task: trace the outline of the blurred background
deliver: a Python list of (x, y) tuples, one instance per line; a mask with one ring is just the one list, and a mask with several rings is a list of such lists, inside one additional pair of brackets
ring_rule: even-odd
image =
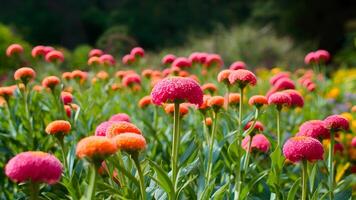
[(50, 45), (62, 49), (65, 53), (68, 64), (65, 68), (86, 66), (88, 51), (92, 48), (99, 48), (115, 56), (118, 60), (134, 46), (140, 46), (148, 51), (153, 62), (159, 64), (158, 60), (166, 53), (173, 53), (180, 56), (187, 56), (194, 51), (202, 51), (219, 53), (227, 64), (237, 60), (243, 60), (250, 66), (263, 66), (270, 67), (282, 65), (295, 68), (303, 64), (304, 55), (310, 51), (318, 49), (326, 49), (333, 55), (332, 60), (336, 67), (356, 67), (356, 2), (352, 0), (300, 0), (296, 1), (278, 0), (239, 0), (235, 1), (223, 0), (170, 0), (161, 1), (149, 0), (39, 0), (16, 0), (6, 1), (2, 0), (0, 8), (0, 52), (0, 73), (12, 68), (19, 68), (10, 59), (5, 57), (5, 51), (8, 45), (14, 43), (22, 43), (30, 58), (30, 48), (36, 45)]

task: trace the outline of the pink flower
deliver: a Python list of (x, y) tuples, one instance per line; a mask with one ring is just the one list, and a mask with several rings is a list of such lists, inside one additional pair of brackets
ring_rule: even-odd
[[(257, 134), (253, 137), (251, 145), (251, 152), (254, 149), (267, 153), (270, 147), (270, 143), (268, 139), (262, 134)], [(250, 138), (250, 136), (246, 136), (242, 141), (241, 146), (242, 144), (243, 149), (248, 150), (248, 145)]]
[(111, 117), (109, 120), (111, 122), (117, 122), (122, 121), (131, 122), (130, 116), (125, 113), (119, 113), (117, 114), (116, 114), (112, 116)]
[[(256, 123), (255, 123), (253, 131), (260, 132), (262, 132), (264, 130), (264, 126), (260, 121), (256, 121)], [(248, 122), (245, 126), (244, 129), (245, 130), (246, 130), (250, 128), (253, 123), (253, 121)]]
[(162, 58), (162, 64), (167, 65), (173, 63), (176, 58), (176, 56), (172, 54), (168, 54)]
[(271, 94), (268, 98), (268, 104), (272, 105), (276, 105), (278, 107), (286, 106), (290, 106), (292, 101), (290, 95), (284, 92), (278, 92)]
[(12, 181), (16, 182), (21, 183), (29, 181), (33, 182), (40, 183), (54, 184), (58, 182), (61, 176), (62, 172), (62, 165), (58, 159), (54, 156), (50, 154), (44, 152), (38, 151), (30, 151), (24, 152), (19, 154), (14, 157), (6, 164), (5, 169), (5, 173)]
[(298, 91), (291, 89), (287, 90), (282, 91), (286, 93), (291, 97), (291, 106), (294, 107), (303, 107), (304, 105), (304, 101), (303, 97)]
[(289, 78), (290, 76), (291, 75), (287, 72), (281, 72), (277, 74), (270, 78), (270, 83), (271, 85), (275, 85), (275, 84), (279, 79), (284, 78)]
[(303, 136), (297, 136), (291, 138), (287, 140), (283, 147), (283, 153), (286, 158), (294, 163), (303, 160), (307, 160), (311, 162), (318, 160), (323, 160), (323, 156), (324, 150), (322, 145), (318, 140), (311, 137)]
[(127, 87), (128, 86), (132, 86), (130, 85), (136, 84), (140, 85), (141, 83), (141, 78), (138, 74), (134, 73), (130, 74), (125, 75), (123, 79), (122, 80), (122, 84)]
[(203, 53), (199, 53), (198, 58), (199, 56), (200, 63), (203, 63), (201, 64), (205, 63), (209, 54), (207, 53), (201, 52)]
[(95, 136), (106, 136), (107, 129), (114, 123), (116, 122), (113, 121), (107, 121), (103, 122), (97, 126), (95, 132)]
[(229, 79), (229, 77), (232, 72), (232, 70), (223, 70), (219, 72), (217, 78), (218, 82), (223, 82), (227, 84), (230, 84)]
[(113, 56), (109, 54), (104, 54), (99, 57), (101, 63), (102, 63), (106, 65), (115, 65), (116, 62)]
[(102, 50), (98, 49), (92, 49), (91, 51), (90, 49), (89, 55), (88, 53), (89, 58), (94, 57), (94, 56), (99, 57), (103, 55), (104, 53)]
[(347, 119), (340, 115), (332, 115), (330, 116), (329, 116), (325, 119), (324, 120), (325, 123), (327, 128), (334, 132), (339, 131), (343, 131), (341, 130), (348, 131), (349, 129), (349, 121)]
[(229, 68), (231, 70), (246, 69), (246, 64), (242, 61), (237, 61), (233, 63), (232, 63)]
[(315, 52), (311, 52), (307, 54), (304, 59), (305, 64), (310, 64), (315, 63), (319, 60), (318, 59), (315, 53)]
[(63, 62), (64, 60), (64, 56), (62, 52), (57, 50), (54, 50), (50, 51), (50, 52), (46, 54), (45, 59), (48, 62), (53, 62), (58, 61)]
[(352, 147), (356, 147), (356, 136), (354, 137), (353, 138), (351, 144)]
[(191, 54), (190, 55), (188, 58), (191, 63), (199, 63), (200, 61), (200, 56), (199, 58), (200, 52), (195, 52)]
[(64, 105), (67, 105), (73, 102), (73, 95), (71, 93), (67, 92), (61, 92), (61, 99)]
[(299, 128), (299, 133), (297, 133), (297, 136), (306, 136), (311, 137), (317, 139), (323, 139), (328, 138), (330, 137), (330, 133), (328, 129), (326, 127), (326, 123), (325, 125), (324, 121), (318, 120), (311, 120), (303, 123)]
[(282, 90), (291, 89), (295, 89), (295, 85), (293, 81), (291, 79), (287, 78), (281, 78), (277, 80), (274, 85), (275, 89), (279, 91)]
[(315, 55), (318, 61), (320, 62), (320, 61), (324, 63), (329, 61), (330, 59), (330, 53), (328, 51), (324, 50), (317, 50), (315, 53)]
[(22, 53), (24, 49), (23, 48), (20, 44), (11, 44), (6, 50), (6, 55), (9, 57), (15, 54), (20, 54)]
[(144, 57), (144, 55), (145, 53), (143, 48), (139, 47), (136, 47), (132, 49), (130, 53), (130, 55), (131, 55), (137, 58), (138, 57)]
[(162, 103), (178, 101), (187, 101), (192, 104), (201, 105), (203, 102), (203, 92), (199, 84), (194, 80), (190, 78), (176, 77), (167, 77), (156, 84), (151, 92), (152, 102), (157, 105), (161, 105)]
[(129, 54), (125, 55), (122, 59), (122, 63), (126, 65), (130, 65), (134, 63), (136, 59), (135, 58), (133, 55)]
[(177, 67), (182, 68), (191, 67), (191, 63), (187, 58), (183, 57), (179, 57), (175, 59), (172, 64), (172, 67)]
[(344, 147), (342, 143), (341, 145), (341, 143), (336, 141), (336, 142), (334, 146), (334, 152), (333, 150), (334, 154), (338, 153), (342, 154), (344, 150)]
[(205, 63), (203, 64), (207, 67), (215, 66), (219, 68), (222, 67), (223, 63), (223, 61), (221, 57), (219, 56), (221, 55), (215, 54), (209, 54), (207, 57)]
[(231, 84), (233, 84), (237, 82), (239, 85), (239, 87), (244, 87), (248, 85), (255, 86), (257, 82), (257, 78), (256, 77), (251, 71), (243, 69), (238, 69), (240, 70), (234, 70), (230, 73), (229, 78), (230, 85)]
[(39, 45), (37, 46), (36, 46), (32, 49), (31, 54), (33, 58), (35, 58), (39, 56), (45, 56), (47, 52), (46, 53), (45, 46)]

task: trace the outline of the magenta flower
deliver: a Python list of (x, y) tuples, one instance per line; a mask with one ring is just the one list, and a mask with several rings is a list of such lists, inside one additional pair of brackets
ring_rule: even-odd
[(122, 121), (131, 122), (131, 120), (130, 116), (125, 113), (120, 113), (116, 114), (112, 116), (111, 117), (109, 120), (109, 121), (114, 122)]
[(307, 160), (311, 162), (318, 160), (323, 160), (323, 156), (324, 150), (322, 144), (316, 139), (311, 137), (303, 136), (297, 136), (291, 138), (287, 140), (283, 147), (283, 153), (286, 158), (294, 163), (303, 160)]
[(123, 79), (122, 80), (122, 84), (127, 87), (128, 86), (132, 86), (130, 85), (136, 84), (141, 85), (141, 78), (138, 74), (134, 73), (130, 74), (125, 75)]
[(173, 63), (173, 62), (176, 58), (176, 56), (172, 54), (167, 54), (167, 55), (163, 57), (161, 62), (163, 63), (161, 64), (167, 65)]
[(275, 85), (276, 82), (280, 79), (285, 78), (289, 78), (290, 76), (291, 75), (287, 72), (281, 72), (277, 74), (270, 78), (270, 83), (271, 85)]
[(288, 89), (290, 90), (286, 90), (282, 91), (286, 93), (291, 97), (291, 106), (294, 107), (303, 107), (304, 105), (304, 99), (302, 95), (297, 91), (292, 89)]
[(246, 64), (242, 61), (236, 61), (230, 65), (229, 69), (231, 70), (246, 69)]
[(353, 138), (351, 144), (352, 147), (356, 147), (356, 136), (354, 137)]
[(107, 121), (103, 122), (97, 126), (95, 132), (95, 136), (106, 136), (107, 129), (114, 123), (116, 122), (114, 121)]
[(279, 91), (282, 90), (291, 89), (295, 89), (295, 85), (293, 81), (291, 79), (287, 78), (281, 78), (277, 80), (274, 85), (274, 88)]
[(307, 54), (304, 59), (305, 64), (309, 64), (316, 63), (318, 59), (315, 53), (316, 52), (311, 52)]
[(191, 64), (193, 64), (189, 61), (190, 60), (184, 57), (179, 57), (177, 58), (173, 61), (173, 62), (171, 67), (175, 67), (184, 68), (191, 67)]
[(136, 47), (132, 49), (130, 53), (132, 56), (137, 57), (144, 57), (144, 55), (145, 53), (143, 48), (139, 47)]
[(238, 69), (240, 70), (232, 70), (229, 76), (229, 80), (230, 84), (238, 83), (240, 87), (244, 87), (248, 85), (255, 86), (257, 82), (257, 78), (256, 77), (251, 71), (243, 69)]
[(190, 78), (176, 77), (168, 77), (158, 82), (154, 87), (151, 93), (152, 102), (157, 105), (161, 105), (162, 103), (178, 101), (187, 101), (192, 104), (201, 105), (203, 102), (203, 92), (199, 84), (194, 80)]
[[(256, 121), (255, 125), (254, 126), (254, 131), (261, 132), (264, 130), (264, 126), (260, 121)], [(248, 122), (245, 126), (244, 129), (245, 130), (246, 130), (250, 128), (253, 123), (253, 121)]]
[(276, 105), (278, 107), (286, 106), (290, 106), (292, 101), (290, 95), (284, 92), (276, 92), (272, 94), (268, 97), (268, 104), (272, 105)]
[(299, 133), (297, 133), (297, 136), (306, 136), (311, 137), (317, 139), (321, 139), (330, 138), (330, 133), (328, 129), (326, 127), (326, 123), (325, 125), (324, 121), (318, 120), (311, 120), (303, 123), (299, 128)]
[(320, 62), (320, 61), (324, 62), (324, 63), (329, 61), (330, 59), (330, 53), (328, 51), (324, 50), (317, 50), (315, 53), (315, 55), (318, 61)]
[(340, 115), (332, 115), (330, 116), (329, 116), (325, 119), (324, 120), (325, 123), (327, 128), (334, 132), (344, 130), (346, 131), (349, 130), (349, 121), (347, 119)]
[[(252, 139), (251, 148), (251, 152), (254, 149), (258, 150), (262, 152), (268, 152), (269, 149), (271, 145), (270, 144), (269, 140), (262, 134), (256, 134)], [(247, 152), (248, 148), (248, 144), (250, 139), (250, 136), (246, 136), (242, 141), (242, 148), (246, 150)]]
[(44, 152), (38, 151), (30, 151), (24, 152), (19, 154), (14, 157), (6, 164), (5, 169), (5, 173), (13, 182), (21, 183), (29, 181), (33, 182), (40, 183), (54, 184), (58, 182), (61, 176), (62, 172), (62, 165), (58, 159), (54, 156), (50, 154)]
[(92, 57), (97, 56), (95, 57), (99, 57), (104, 54), (102, 50), (98, 49), (94, 49), (90, 50), (90, 51), (88, 55), (90, 59), (90, 57)]

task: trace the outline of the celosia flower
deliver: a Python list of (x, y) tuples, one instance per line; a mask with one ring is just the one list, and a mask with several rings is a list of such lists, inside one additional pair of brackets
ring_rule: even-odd
[(47, 125), (46, 130), (45, 130), (47, 134), (55, 135), (58, 134), (67, 134), (69, 133), (71, 129), (71, 125), (68, 121), (62, 120), (57, 120), (53, 121)]
[(255, 95), (251, 97), (250, 98), (248, 102), (250, 104), (248, 105), (255, 106), (258, 108), (259, 108), (264, 105), (267, 105), (268, 103), (267, 98), (265, 96), (261, 95)]
[(201, 63), (204, 64), (205, 63), (207, 58), (209, 54), (207, 53), (201, 52), (201, 54), (200, 52), (198, 56), (199, 58)]
[(219, 68), (222, 67), (223, 63), (223, 61), (221, 57), (219, 56), (221, 55), (215, 54), (209, 54), (206, 59), (205, 64), (204, 62), (204, 66), (208, 67), (215, 66)]
[(97, 126), (95, 132), (95, 136), (106, 136), (107, 129), (114, 123), (116, 122), (110, 121), (106, 121), (104, 122), (103, 122)]
[(54, 62), (58, 61), (63, 62), (64, 60), (64, 56), (62, 52), (57, 50), (54, 50), (50, 51), (50, 52), (46, 54), (45, 59), (48, 62)]
[[(188, 106), (187, 106), (184, 104), (180, 104), (179, 107), (179, 112), (181, 117), (186, 116), (184, 115), (188, 114), (189, 111)], [(167, 114), (169, 114), (173, 115), (174, 113), (174, 104), (171, 103), (169, 104), (164, 105), (164, 109)]]
[(73, 70), (71, 74), (73, 79), (79, 80), (82, 81), (86, 80), (88, 75), (87, 74), (86, 72), (79, 70)]
[(307, 54), (304, 59), (305, 64), (309, 64), (316, 63), (318, 59), (315, 53), (313, 52), (311, 52)]
[(99, 57), (95, 56), (91, 57), (87, 60), (89, 61), (86, 63), (90, 66), (95, 65), (99, 65), (103, 64), (101, 59)]
[(284, 78), (289, 78), (290, 76), (291, 75), (287, 72), (279, 72), (279, 73), (270, 78), (270, 83), (271, 85), (275, 85), (278, 80)]
[(198, 52), (193, 52), (193, 54), (192, 52), (188, 58), (191, 63), (199, 63), (200, 61), (200, 56), (199, 58), (200, 53)]
[(280, 109), (284, 106), (288, 106), (288, 108), (291, 104), (292, 100), (289, 94), (282, 92), (278, 92), (271, 94), (268, 98), (268, 104), (271, 105), (276, 105), (278, 109)]
[(318, 50), (315, 52), (315, 56), (319, 62), (323, 62), (324, 63), (330, 60), (330, 53), (328, 51), (324, 50)]
[(223, 70), (221, 71), (220, 71), (217, 77), (218, 82), (223, 82), (228, 85), (230, 85), (229, 78), (229, 77), (232, 72), (232, 70)]
[(106, 137), (94, 136), (90, 136), (84, 138), (79, 141), (76, 147), (76, 155), (80, 158), (87, 158), (91, 159), (95, 162), (101, 163), (106, 157), (112, 154), (116, 153), (117, 149), (116, 144), (110, 139)]
[[(264, 126), (260, 121), (256, 121), (255, 126), (254, 124), (253, 132), (263, 132), (264, 128)], [(252, 126), (253, 122), (254, 121), (251, 121), (249, 122), (245, 125), (244, 130), (246, 130), (250, 128)]]
[(99, 49), (94, 49), (90, 50), (90, 51), (88, 55), (89, 58), (94, 57), (101, 57), (99, 56), (103, 55), (103, 51)]
[(297, 133), (297, 136), (305, 136), (312, 137), (316, 139), (321, 139), (330, 138), (330, 133), (326, 126), (325, 122), (320, 120), (311, 120), (303, 123), (299, 128), (299, 133)]
[(153, 70), (151, 69), (146, 69), (142, 71), (141, 74), (143, 77), (150, 78), (152, 76)]
[(115, 65), (116, 62), (114, 57), (112, 55), (108, 54), (104, 54), (99, 57), (99, 58), (102, 64), (107, 65)]
[(286, 90), (282, 91), (286, 93), (291, 97), (291, 106), (294, 107), (303, 107), (304, 105), (304, 101), (303, 97), (299, 92), (295, 90), (289, 89), (290, 90)]
[(129, 133), (125, 133), (115, 136), (113, 139), (113, 140), (116, 144), (118, 149), (123, 151), (132, 152), (144, 150), (146, 147), (146, 142), (145, 138), (141, 135), (139, 134), (133, 133), (127, 132)]
[(50, 46), (46, 46), (44, 47), (45, 55), (46, 55), (50, 52), (54, 50), (54, 48)]
[(31, 54), (33, 58), (35, 58), (39, 56), (45, 56), (47, 52), (46, 53), (45, 46), (39, 45), (37, 46), (36, 46), (32, 49)]
[(246, 64), (242, 61), (236, 61), (230, 65), (229, 69), (231, 70), (246, 69)]
[(9, 57), (15, 54), (20, 54), (22, 53), (24, 49), (23, 48), (20, 44), (11, 44), (6, 50), (6, 55)]
[(18, 154), (14, 157), (6, 164), (5, 169), (5, 174), (13, 181), (19, 183), (23, 183), (29, 181), (33, 183), (41, 183), (54, 184), (58, 182), (61, 176), (62, 172), (62, 165), (58, 159), (54, 156), (50, 154), (44, 152), (38, 151), (29, 151), (27, 152), (23, 152)]
[[(266, 153), (269, 149), (271, 145), (270, 144), (269, 140), (262, 134), (256, 134), (252, 139), (250, 150), (251, 148), (251, 151), (256, 150)], [(246, 136), (242, 141), (241, 145), (247, 152), (249, 143), (250, 137), (251, 136)]]
[(203, 103), (199, 106), (199, 110), (204, 111), (208, 109), (209, 108), (208, 105), (208, 100), (212, 97), (209, 95), (203, 95)]
[(236, 105), (236, 106), (240, 103), (240, 99), (241, 97), (239, 93), (230, 93), (229, 96), (229, 105)]
[(295, 85), (293, 81), (291, 79), (287, 78), (281, 78), (279, 79), (275, 82), (274, 87), (277, 91), (289, 89), (295, 89)]
[(95, 75), (98, 79), (103, 80), (105, 80), (109, 78), (109, 74), (105, 71), (100, 71)]
[(54, 76), (47, 76), (49, 77), (45, 77), (42, 82), (42, 86), (48, 88), (50, 88), (52, 90), (60, 83), (60, 79), (58, 77)]
[(330, 116), (329, 116), (325, 119), (324, 120), (325, 123), (327, 128), (334, 132), (339, 131), (348, 131), (349, 129), (349, 121), (344, 117), (340, 115), (332, 115)]
[(161, 105), (162, 103), (178, 101), (187, 101), (192, 104), (201, 105), (203, 102), (203, 93), (200, 86), (197, 82), (190, 78), (176, 77), (168, 77), (158, 82), (154, 87), (151, 93), (152, 102), (157, 105)]
[(351, 146), (354, 147), (356, 147), (356, 136), (352, 138)]
[(133, 55), (129, 54), (128, 54), (124, 56), (123, 55), (122, 62), (122, 63), (126, 65), (130, 65), (134, 63), (136, 59), (135, 58)]
[(183, 57), (179, 57), (175, 59), (172, 64), (172, 67), (176, 67), (183, 68), (191, 67), (191, 63), (187, 58)]
[(243, 69), (238, 69), (240, 70), (233, 70), (229, 76), (229, 80), (230, 84), (232, 84), (236, 83), (242, 88), (248, 85), (255, 86), (257, 82), (257, 78), (256, 77), (251, 71)]
[(72, 79), (72, 73), (70, 72), (63, 72), (62, 75), (62, 79), (68, 80)]
[(14, 79), (18, 81), (22, 81), (25, 85), (26, 84), (30, 81), (34, 79), (36, 77), (36, 73), (32, 68), (26, 67), (22, 67), (24, 68), (20, 68), (15, 71), (14, 75)]
[(78, 105), (71, 103), (73, 104), (65, 105), (64, 104), (64, 109), (68, 117), (70, 118), (72, 113), (72, 110), (77, 111), (77, 110), (79, 107)]
[(201, 87), (203, 91), (208, 91), (209, 93), (213, 93), (217, 91), (217, 88), (215, 84), (211, 83), (207, 83), (201, 86)]
[(139, 100), (138, 106), (141, 108), (145, 108), (149, 105), (152, 104), (151, 97), (152, 96), (146, 96), (142, 98)]
[(111, 117), (109, 120), (110, 121), (118, 122), (120, 121), (131, 122), (131, 120), (130, 116), (125, 113), (120, 113), (116, 114), (112, 116)]
[(176, 58), (176, 56), (172, 54), (168, 54), (162, 58), (162, 64), (167, 65), (173, 63)]
[(336, 141), (336, 144), (335, 142), (333, 153), (336, 154), (337, 153), (342, 154), (344, 150), (344, 147), (340, 142)]
[(212, 96), (212, 97), (208, 99), (207, 104), (208, 106), (213, 108), (216, 111), (224, 106), (225, 98), (221, 96)]
[(141, 134), (141, 130), (133, 124), (128, 122), (122, 121), (118, 121), (113, 123), (108, 127), (106, 132), (106, 136), (110, 138), (123, 133), (128, 132), (139, 134)]
[(73, 95), (71, 93), (67, 92), (63, 92), (65, 91), (61, 92), (61, 99), (63, 103), (64, 104), (66, 105), (72, 103), (73, 101)]
[(212, 118), (209, 117), (204, 120), (204, 124), (207, 126), (211, 126), (212, 124)]
[(133, 74), (128, 74), (124, 76), (122, 80), (122, 84), (127, 87), (130, 87), (137, 84), (140, 85), (141, 85), (141, 77), (137, 74), (131, 73)]
[(130, 53), (132, 56), (137, 57), (144, 57), (144, 55), (145, 53), (143, 48), (139, 47), (136, 47), (132, 49)]
[(311, 137), (303, 136), (297, 136), (291, 138), (287, 140), (283, 147), (283, 153), (286, 158), (294, 163), (303, 160), (307, 160), (311, 162), (318, 160), (323, 160), (323, 156), (324, 150), (322, 145), (318, 140)]

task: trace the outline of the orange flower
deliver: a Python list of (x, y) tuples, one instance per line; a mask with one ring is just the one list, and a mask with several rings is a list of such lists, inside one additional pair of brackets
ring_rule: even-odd
[(41, 92), (43, 89), (44, 88), (40, 85), (35, 85), (34, 87), (33, 85), (33, 90), (37, 92)]
[(209, 108), (208, 104), (208, 100), (212, 97), (209, 95), (203, 95), (203, 102), (200, 106), (199, 109), (201, 110), (205, 110)]
[(18, 81), (22, 81), (25, 85), (26, 84), (30, 81), (34, 79), (36, 75), (35, 71), (31, 68), (27, 67), (22, 67), (24, 68), (21, 68), (15, 71), (14, 75), (14, 79)]
[(217, 77), (218, 82), (223, 82), (228, 85), (230, 84), (228, 78), (229, 80), (229, 75), (231, 74), (232, 70), (223, 70), (220, 72), (219, 73)]
[(220, 96), (214, 96), (210, 98), (209, 98), (207, 102), (207, 104), (209, 107), (213, 107), (214, 111), (215, 110), (219, 109), (224, 106), (224, 101), (225, 101), (224, 97)]
[(78, 80), (83, 81), (87, 79), (87, 73), (80, 70), (76, 70), (72, 71), (71, 75), (73, 79), (77, 79)]
[(116, 83), (114, 83), (111, 85), (111, 89), (114, 91), (116, 91), (122, 88), (122, 86)]
[(238, 105), (240, 101), (240, 94), (238, 93), (230, 93), (229, 96), (229, 104), (236, 105)]
[(42, 86), (48, 88), (52, 89), (51, 90), (60, 83), (60, 79), (58, 77), (54, 76), (47, 76), (49, 77), (45, 77), (42, 82)]
[(150, 69), (147, 69), (143, 70), (141, 74), (143, 77), (150, 78), (152, 75), (154, 71)]
[(1, 95), (0, 97), (0, 107), (4, 107), (6, 105), (6, 101)]
[(67, 134), (69, 133), (71, 129), (71, 125), (68, 121), (62, 120), (57, 120), (48, 124), (45, 131), (46, 131), (47, 134), (55, 135), (59, 133), (62, 134)]
[(266, 97), (262, 95), (256, 95), (252, 96), (249, 100), (249, 104), (252, 106), (256, 106), (258, 108), (264, 105), (267, 105), (268, 103), (268, 101)]
[(351, 112), (356, 113), (356, 105), (354, 105), (353, 107), (352, 105)]
[(84, 138), (79, 141), (76, 148), (76, 155), (80, 158), (90, 158), (96, 160), (102, 161), (108, 156), (117, 152), (117, 148), (114, 142), (110, 139), (105, 137), (97, 136), (90, 136), (85, 138)]
[(117, 135), (128, 132), (139, 134), (141, 134), (141, 130), (133, 124), (125, 121), (117, 121), (108, 127), (106, 134), (107, 137), (111, 138)]
[(146, 141), (145, 139), (142, 135), (134, 133), (124, 133), (114, 137), (113, 140), (116, 144), (118, 149), (121, 150), (131, 152), (138, 151), (142, 150), (146, 148)]
[(139, 107), (141, 108), (145, 108), (149, 105), (152, 104), (151, 100), (151, 96), (146, 96), (141, 99), (140, 100), (138, 104)]
[(11, 44), (6, 50), (6, 55), (9, 57), (15, 54), (20, 54), (22, 53), (24, 49), (23, 48), (20, 44)]
[[(189, 111), (188, 106), (185, 104), (180, 104), (179, 107), (180, 116), (182, 117), (188, 113)], [(174, 113), (174, 104), (165, 104), (164, 107), (165, 112), (168, 114), (169, 114), (173, 115)]]
[(0, 96), (5, 97), (5, 99), (8, 98), (14, 94), (14, 89), (15, 91), (16, 87), (8, 86), (4, 86), (6, 87), (0, 87)]
[(62, 79), (69, 80), (72, 78), (72, 73), (70, 72), (63, 72), (62, 77)]
[(101, 71), (97, 73), (96, 76), (98, 79), (105, 80), (109, 78), (109, 74), (105, 71)]
[(211, 83), (207, 83), (201, 86), (201, 87), (203, 91), (207, 91), (212, 94), (213, 93), (217, 91), (217, 88), (215, 84)]
[(88, 60), (88, 63), (87, 63), (89, 66), (94, 65), (101, 65), (102, 64), (102, 60), (98, 57), (96, 56), (92, 56), (94, 57), (90, 57)]
[(190, 75), (189, 72), (185, 71), (186, 70), (182, 70), (180, 71), (179, 71), (178, 75), (182, 77), (188, 77)]
[(206, 118), (204, 122), (206, 126), (211, 126), (212, 124), (212, 118), (208, 117), (209, 118)]

